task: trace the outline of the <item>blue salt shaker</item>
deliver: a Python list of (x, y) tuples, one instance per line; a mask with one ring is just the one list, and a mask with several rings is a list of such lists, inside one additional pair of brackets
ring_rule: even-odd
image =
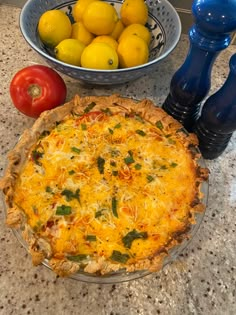
[(228, 77), (222, 87), (214, 94), (208, 98), (202, 108), (201, 115), (194, 127), (194, 131), (198, 137), (199, 141), (199, 148), (204, 158), (209, 159), (214, 159), (218, 157), (223, 153), (229, 142), (233, 133), (236, 129), (236, 53), (230, 59), (229, 63), (230, 71)]
[(170, 84), (170, 91), (163, 105), (163, 109), (169, 114), (182, 123), (187, 130), (192, 131), (193, 126), (199, 115), (202, 100), (206, 97), (210, 89), (211, 83), (211, 73), (212, 67), (216, 58), (220, 52), (228, 47), (231, 41), (231, 33), (236, 30), (236, 0), (194, 0), (192, 7), (192, 12), (195, 20), (195, 24), (191, 28), (189, 32), (189, 37), (190, 45), (188, 54), (183, 64), (174, 75)]

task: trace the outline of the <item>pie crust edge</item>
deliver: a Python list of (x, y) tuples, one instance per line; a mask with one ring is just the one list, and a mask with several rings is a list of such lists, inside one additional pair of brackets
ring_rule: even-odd
[[(50, 246), (43, 238), (36, 238), (33, 231), (27, 223), (23, 212), (13, 204), (14, 190), (15, 182), (21, 171), (23, 165), (27, 158), (32, 145), (36, 143), (43, 131), (52, 129), (56, 124), (72, 113), (83, 114), (86, 107), (93, 102), (97, 105), (93, 106), (93, 111), (103, 110), (109, 108), (114, 114), (120, 112), (135, 113), (141, 116), (145, 120), (153, 124), (157, 121), (161, 121), (163, 129), (166, 133), (173, 133), (181, 138), (183, 144), (191, 154), (195, 165), (197, 174), (196, 183), (196, 194), (192, 209), (192, 224), (195, 224), (194, 213), (204, 211), (205, 207), (201, 201), (203, 197), (201, 190), (201, 184), (208, 180), (209, 170), (199, 165), (198, 162), (201, 156), (197, 147), (199, 142), (194, 134), (186, 132), (181, 124), (159, 107), (155, 106), (151, 100), (145, 99), (138, 101), (114, 94), (110, 96), (89, 96), (81, 97), (77, 95), (69, 102), (52, 110), (43, 112), (39, 118), (34, 123), (32, 127), (24, 131), (18, 142), (14, 148), (8, 155), (8, 164), (4, 175), (0, 182), (0, 188), (3, 192), (5, 196), (5, 201), (7, 208), (6, 223), (9, 227), (23, 229), (22, 235), (29, 247), (29, 251), (34, 265), (41, 264), (46, 258), (51, 268), (60, 276), (67, 276), (77, 272), (80, 268), (79, 264), (65, 259), (61, 259), (51, 258), (51, 251)], [(128, 272), (139, 270), (157, 271), (161, 269), (165, 257), (168, 256), (168, 251), (188, 237), (188, 231), (191, 226), (186, 226), (184, 231), (179, 231), (175, 239), (156, 256), (151, 259), (147, 259), (129, 266)], [(88, 265), (83, 271), (90, 273), (95, 273), (99, 271), (104, 274), (115, 271), (120, 270), (121, 266), (117, 263), (110, 263), (102, 257)]]

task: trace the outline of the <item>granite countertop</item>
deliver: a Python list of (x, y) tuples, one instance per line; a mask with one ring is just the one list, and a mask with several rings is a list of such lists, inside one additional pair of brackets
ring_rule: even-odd
[[(59, 278), (43, 266), (33, 267), (30, 258), (24, 249), (18, 242), (10, 229), (5, 226), (4, 219), (3, 203), (0, 199), (0, 250), (1, 254), (0, 265), (0, 315), (49, 314), (77, 314), (132, 315), (136, 314), (149, 315), (155, 314), (172, 315), (209, 315), (236, 315), (236, 222), (235, 218), (236, 202), (236, 134), (234, 134), (224, 154), (214, 161), (206, 161), (207, 165), (211, 172), (210, 177), (208, 207), (203, 221), (198, 232), (190, 244), (175, 262), (165, 267), (162, 271), (131, 282), (109, 285), (90, 284), (69, 279)], [(18, 24), (20, 9), (8, 6), (0, 5), (0, 146), (0, 176), (3, 174), (7, 153), (13, 146), (24, 129), (32, 125), (34, 120), (26, 117), (17, 111), (12, 104), (9, 95), (9, 84), (14, 73), (25, 66), (37, 63), (44, 64), (43, 60), (27, 45), (20, 32)], [(64, 77), (68, 87), (68, 100), (76, 93), (83, 95), (93, 94), (100, 95), (114, 92), (139, 99), (147, 97), (161, 105), (167, 96), (171, 77), (184, 60), (188, 49), (188, 37), (183, 35), (176, 49), (159, 67), (155, 72), (134, 82), (117, 87), (95, 87), (82, 85), (70, 78)], [(213, 68), (211, 93), (221, 86), (227, 76), (229, 58), (236, 50), (236, 46), (232, 46), (220, 54)]]

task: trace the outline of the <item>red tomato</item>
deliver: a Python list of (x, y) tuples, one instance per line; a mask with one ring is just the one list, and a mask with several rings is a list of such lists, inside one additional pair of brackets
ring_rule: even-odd
[(59, 74), (54, 70), (46, 66), (40, 65), (33, 65), (22, 69), (15, 74), (10, 84), (10, 93), (12, 101), (15, 106), (19, 111), (28, 116), (35, 118), (37, 118), (43, 111), (51, 109), (55, 107), (64, 103), (66, 98), (67, 89), (65, 83)]

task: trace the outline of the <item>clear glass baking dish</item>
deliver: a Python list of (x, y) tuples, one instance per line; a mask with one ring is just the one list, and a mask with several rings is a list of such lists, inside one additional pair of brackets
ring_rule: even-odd
[[(134, 280), (148, 275), (153, 273), (147, 270), (131, 272), (130, 273), (122, 270), (114, 272), (102, 276), (100, 275), (92, 274), (80, 271), (68, 277), (70, 278), (79, 281), (90, 283), (105, 284), (112, 284), (124, 282)], [(180, 244), (171, 249), (165, 259), (164, 258), (162, 269), (167, 265), (171, 263), (176, 260), (183, 251), (190, 243), (193, 238), (197, 232), (203, 220), (206, 211), (208, 199), (209, 189), (209, 183), (210, 182), (206, 181), (201, 184), (201, 191), (203, 194), (203, 199), (200, 201), (205, 205), (205, 210), (202, 212), (195, 212), (195, 219), (196, 223), (192, 225), (188, 233), (188, 237), (183, 240)], [(23, 237), (20, 229), (11, 229), (16, 238), (23, 247), (28, 251), (28, 246)], [(206, 168), (206, 162), (201, 158), (198, 162), (200, 166)], [(5, 194), (1, 193), (3, 201), (5, 216), (6, 214), (6, 205), (4, 201), (4, 195)], [(47, 260), (45, 259), (43, 263), (44, 266), (51, 270)]]

